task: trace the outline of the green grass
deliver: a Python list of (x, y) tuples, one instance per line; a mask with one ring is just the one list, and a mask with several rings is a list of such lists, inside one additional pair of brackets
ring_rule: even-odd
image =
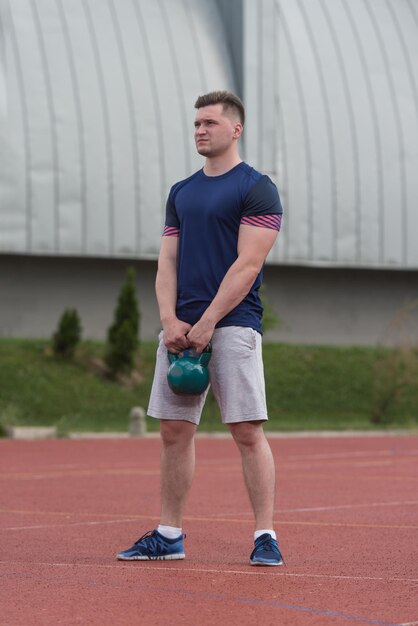
[[(267, 429), (284, 431), (329, 429), (336, 430), (386, 428), (416, 428), (418, 424), (418, 377), (409, 375), (404, 382), (405, 362), (399, 366), (399, 351), (374, 348), (348, 348), (299, 346), (265, 343), (264, 356), (269, 415)], [(60, 361), (51, 355), (47, 341), (1, 339), (0, 344), (0, 423), (22, 425), (57, 425), (61, 433), (72, 431), (127, 431), (130, 408), (139, 405), (146, 409), (152, 380), (156, 343), (142, 342), (138, 362), (138, 368), (144, 379), (138, 384), (130, 388), (108, 380), (94, 372), (89, 365), (91, 358), (103, 356), (104, 344), (85, 342), (79, 348), (74, 362)], [(215, 401), (210, 393), (202, 417), (201, 430), (223, 430)], [(372, 423), (371, 418), (383, 388), (387, 396), (380, 424)], [(416, 373), (417, 354), (412, 351), (413, 359), (408, 361), (408, 368)], [(148, 430), (157, 430), (158, 422), (148, 417)], [(387, 385), (388, 371), (390, 383), (399, 377), (399, 384)]]

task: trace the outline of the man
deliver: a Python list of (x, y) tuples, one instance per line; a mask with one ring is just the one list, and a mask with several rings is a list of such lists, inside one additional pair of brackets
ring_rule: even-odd
[(148, 414), (160, 420), (162, 444), (161, 469), (161, 515), (159, 528), (144, 535), (130, 548), (117, 554), (119, 560), (184, 559), (182, 526), (185, 503), (192, 481), (195, 466), (194, 437), (206, 396), (176, 395), (168, 386), (166, 377), (168, 365), (167, 351), (178, 353), (187, 348), (202, 352), (211, 340), (213, 353), (209, 366), (211, 386), (221, 411), (222, 421), (227, 424), (241, 454), (244, 477), (255, 519), (254, 549), (250, 558), (251, 565), (283, 565), (273, 526), (275, 479), (274, 460), (262, 426), (267, 417), (261, 347), (261, 328), (262, 308), (258, 294), (262, 279), (262, 267), (280, 228), (282, 210), (277, 190), (271, 180), (242, 161), (238, 151), (238, 142), (243, 130), (245, 114), (241, 100), (231, 92), (219, 91), (200, 96), (196, 101), (195, 140), (198, 153), (205, 157), (204, 168), (172, 187), (167, 201), (165, 226), (158, 263), (156, 290), (163, 330), (160, 336), (156, 367)]

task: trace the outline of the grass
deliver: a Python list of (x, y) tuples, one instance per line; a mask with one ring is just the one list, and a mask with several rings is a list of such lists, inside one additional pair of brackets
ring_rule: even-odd
[[(389, 389), (385, 379), (392, 363), (398, 367), (399, 353), (395, 350), (376, 348), (348, 348), (299, 346), (265, 343), (264, 358), (269, 414), (268, 430), (292, 431), (297, 430), (401, 428), (415, 429), (418, 425), (418, 376), (411, 376), (393, 385), (379, 417), (379, 424), (372, 421), (382, 388)], [(143, 379), (133, 385), (122, 385), (99, 375), (96, 368), (92, 367), (92, 359), (103, 356), (104, 344), (85, 342), (78, 348), (75, 360), (71, 362), (56, 359), (52, 354), (47, 341), (1, 339), (0, 344), (0, 424), (56, 426), (62, 435), (70, 431), (126, 431), (132, 406), (146, 407), (152, 382), (156, 343), (142, 342), (137, 367)], [(214, 398), (209, 394), (202, 418), (201, 430), (223, 430)], [(391, 379), (402, 376), (406, 364), (402, 365), (397, 369), (392, 367)], [(148, 431), (157, 430), (158, 422), (148, 417)], [(414, 358), (412, 367), (416, 367), (418, 355), (412, 350)]]

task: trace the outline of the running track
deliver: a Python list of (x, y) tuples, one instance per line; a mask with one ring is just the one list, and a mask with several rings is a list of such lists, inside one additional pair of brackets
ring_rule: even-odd
[(0, 626), (99, 625), (232, 625), (283, 626), (418, 625), (418, 438), (388, 435), (360, 437), (270, 437), (277, 465), (278, 491), (276, 526), (287, 566), (279, 568), (253, 568), (247, 564), (252, 545), (252, 517), (243, 484), (238, 454), (229, 438), (204, 437), (196, 439), (197, 469), (184, 523), (186, 555), (185, 561), (132, 563), (116, 562), (114, 555), (157, 524), (159, 504), (159, 439), (151, 437), (139, 439), (58, 440), (35, 442), (0, 440)]

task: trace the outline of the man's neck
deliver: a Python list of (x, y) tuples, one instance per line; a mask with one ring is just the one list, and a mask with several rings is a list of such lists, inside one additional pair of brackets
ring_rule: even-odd
[(218, 176), (224, 174), (232, 169), (237, 165), (243, 161), (237, 153), (227, 158), (224, 155), (219, 157), (207, 158), (205, 164), (203, 168), (204, 173), (208, 176)]

